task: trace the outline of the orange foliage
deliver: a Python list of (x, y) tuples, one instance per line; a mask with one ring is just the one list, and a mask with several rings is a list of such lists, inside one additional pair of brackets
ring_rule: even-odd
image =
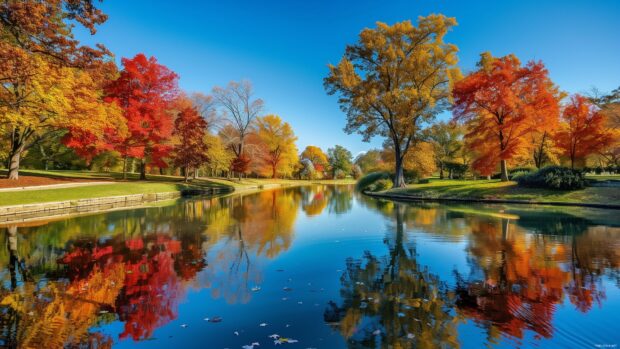
[(503, 178), (507, 180), (506, 161), (512, 159), (527, 146), (527, 140), (525, 136), (531, 132), (537, 118), (557, 115), (557, 92), (549, 80), (547, 71), (542, 62), (530, 62), (524, 66), (513, 54), (499, 58), (492, 57), (490, 53), (482, 53), (478, 69), (454, 85), (453, 94), (455, 100), (454, 119), (468, 123), (467, 145), (478, 155), (473, 164), (474, 168), (484, 175), (490, 174), (492, 170), (490, 163), (501, 161)]
[(604, 115), (584, 97), (579, 95), (575, 95), (571, 97), (570, 103), (563, 110), (561, 128), (556, 137), (556, 141), (565, 156), (569, 158), (571, 162), (571, 167), (574, 167), (576, 160), (584, 158), (610, 145), (615, 141), (612, 132), (606, 129), (606, 121)]

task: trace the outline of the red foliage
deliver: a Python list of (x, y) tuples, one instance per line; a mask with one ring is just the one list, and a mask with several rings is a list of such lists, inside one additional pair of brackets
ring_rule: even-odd
[(548, 72), (541, 62), (530, 62), (524, 66), (512, 55), (494, 59), (488, 54), (483, 54), (479, 69), (455, 84), (453, 91), (455, 101), (454, 120), (468, 122), (469, 132), (466, 136), (469, 140), (468, 146), (477, 153), (478, 157), (473, 166), (484, 174), (489, 174), (490, 161), (510, 160), (527, 146), (527, 140), (524, 136), (536, 126), (532, 120), (541, 115), (557, 116), (558, 104), (557, 92), (548, 78)]
[(250, 161), (249, 157), (243, 154), (234, 159), (231, 164), (231, 171), (233, 171), (239, 173), (245, 173), (248, 171), (249, 167)]
[(571, 159), (571, 166), (574, 166), (575, 160), (584, 158), (589, 155), (598, 151), (609, 145), (614, 141), (613, 134), (606, 129), (605, 124), (605, 117), (599, 110), (584, 97), (578, 94), (571, 97), (570, 103), (563, 109), (562, 118), (561, 129), (556, 135), (556, 143), (566, 157)]
[(205, 131), (206, 133), (207, 123), (195, 109), (191, 107), (187, 107), (180, 112), (174, 123), (174, 134), (179, 138), (179, 142), (174, 148), (175, 157), (174, 162), (175, 166), (186, 168), (186, 176), (189, 169), (198, 167), (208, 161), (207, 152), (208, 148), (204, 141)]
[(133, 59), (122, 58), (123, 68), (118, 79), (106, 86), (106, 100), (116, 102), (123, 110), (123, 114), (127, 121), (128, 136), (114, 145), (116, 150), (125, 156), (143, 159), (158, 166), (166, 166), (162, 159), (166, 156), (172, 148), (164, 144), (172, 136), (173, 123), (172, 116), (169, 112), (170, 106), (179, 93), (177, 84), (178, 76), (166, 67), (159, 64), (154, 57), (147, 58), (144, 54), (138, 54)]

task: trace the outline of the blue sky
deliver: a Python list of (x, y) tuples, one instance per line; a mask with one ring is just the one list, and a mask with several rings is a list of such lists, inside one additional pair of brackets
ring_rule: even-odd
[(82, 30), (76, 31), (76, 36), (86, 43), (103, 43), (119, 58), (131, 57), (140, 52), (153, 56), (180, 75), (180, 87), (189, 92), (198, 91), (209, 93), (214, 85), (223, 86), (231, 80), (247, 79), (253, 82), (257, 96), (264, 99), (268, 113), (278, 114), (292, 125), (297, 135), (300, 150), (311, 143), (325, 149), (339, 143), (348, 148), (355, 154), (381, 145), (381, 139), (375, 139), (370, 143), (361, 142), (361, 136), (344, 134), (345, 116), (337, 106), (337, 97), (325, 94), (321, 79), (328, 73), (327, 64), (339, 62), (347, 44), (354, 43), (363, 28), (374, 27), (376, 21), (392, 23), (434, 13), (442, 13), (456, 18), (459, 24), (445, 39), (459, 47), (460, 67), (466, 72), (472, 70), (481, 52), (490, 51), (496, 56), (514, 53), (522, 60), (543, 60), (550, 72), (551, 78), (564, 90), (572, 93), (586, 91), (595, 86), (606, 92), (620, 86), (620, 1), (529, 1), (443, 1), (439, 0), (365, 1), (310, 0), (306, 1), (211, 1), (107, 0), (100, 6), (110, 17), (93, 38)]

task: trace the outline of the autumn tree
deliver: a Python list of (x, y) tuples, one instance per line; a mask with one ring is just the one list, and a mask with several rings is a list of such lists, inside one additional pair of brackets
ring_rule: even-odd
[(234, 155), (223, 143), (220, 137), (206, 132), (203, 141), (207, 146), (207, 157), (209, 160), (207, 166), (210, 171), (212, 176), (218, 176), (223, 171), (229, 171)]
[(564, 107), (560, 129), (556, 135), (556, 140), (558, 147), (562, 150), (563, 154), (569, 158), (571, 163), (571, 168), (574, 168), (576, 160), (584, 158), (600, 150), (615, 141), (613, 137), (613, 133), (606, 129), (604, 114), (585, 97), (577, 94), (571, 97), (569, 103)]
[(294, 166), (298, 161), (297, 149), (295, 143), (297, 139), (291, 127), (287, 122), (283, 122), (279, 116), (275, 115), (269, 115), (257, 118), (256, 134), (259, 141), (259, 152), (263, 167), (263, 171), (268, 174), (273, 178), (279, 175), (290, 175), (293, 171)]
[(120, 111), (116, 106), (104, 102), (102, 90), (88, 72), (74, 68), (56, 67), (39, 56), (32, 56), (33, 65), (28, 68), (24, 67), (23, 74), (18, 80), (7, 81), (0, 92), (0, 121), (9, 134), (8, 179), (17, 179), (22, 154), (33, 146), (57, 135), (64, 130), (69, 130), (65, 144), (76, 149), (80, 155), (88, 156), (88, 153), (80, 153), (83, 143), (79, 141), (82, 134), (88, 134), (88, 145), (100, 144), (96, 141), (101, 138), (107, 129), (117, 129), (120, 135), (125, 131)]
[(309, 145), (303, 151), (300, 156), (303, 159), (308, 159), (312, 163), (313, 167), (317, 172), (322, 173), (324, 172), (328, 164), (328, 160), (327, 155), (323, 152), (321, 148), (317, 146)]
[(608, 166), (620, 167), (620, 87), (607, 94), (594, 93), (596, 94), (590, 98), (591, 102), (595, 104), (598, 107), (605, 117), (606, 121), (606, 127), (609, 132), (613, 133), (614, 142), (605, 147), (598, 152), (601, 157), (605, 160)]
[(174, 122), (174, 130), (173, 134), (178, 138), (178, 142), (174, 148), (174, 165), (184, 168), (185, 181), (187, 182), (190, 169), (196, 170), (202, 165), (209, 160), (207, 144), (204, 142), (205, 132), (207, 127), (207, 123), (198, 112), (196, 109), (189, 107), (181, 111)]
[(362, 154), (358, 155), (355, 159), (354, 163), (361, 168), (362, 173), (368, 173), (380, 170), (384, 170), (386, 165), (383, 160), (381, 156), (381, 150), (376, 149), (372, 149)]
[(449, 102), (451, 82), (461, 74), (457, 67), (457, 46), (444, 42), (444, 37), (451, 28), (456, 25), (456, 20), (442, 15), (431, 15), (427, 17), (419, 17), (417, 28), (409, 21), (397, 23), (392, 26), (379, 22), (376, 29), (364, 29), (357, 44), (347, 46), (344, 56), (337, 66), (329, 65), (330, 72), (323, 82), (329, 94), (340, 94), (339, 102), (343, 110), (347, 115), (347, 124), (345, 131), (349, 133), (359, 132), (367, 142), (374, 136), (387, 137), (395, 154), (395, 165), (394, 186), (401, 187), (405, 185), (403, 174), (403, 160), (412, 145), (419, 141), (423, 125), (433, 120), (436, 115), (447, 108)]
[[(155, 57), (148, 58), (143, 54), (138, 54), (131, 59), (123, 58), (122, 62), (124, 69), (120, 72), (120, 76), (106, 87), (107, 100), (117, 103), (123, 110), (123, 114), (127, 122), (129, 134), (114, 145), (116, 150), (120, 152), (126, 161), (128, 157), (133, 157), (141, 160), (140, 179), (146, 179), (146, 164), (152, 163), (161, 167), (165, 165), (163, 158), (169, 153), (172, 148), (167, 142), (172, 135), (173, 127), (173, 119), (169, 109), (178, 96), (178, 76), (168, 68), (158, 63)], [(123, 177), (126, 178), (126, 166), (124, 166)]]
[(444, 179), (444, 171), (446, 168), (446, 163), (453, 160), (461, 149), (463, 145), (463, 135), (462, 130), (457, 124), (453, 123), (439, 122), (431, 127), (428, 131), (428, 138), (432, 146), (433, 150), (439, 170), (440, 178)]
[(236, 138), (233, 143), (231, 138), (230, 146), (237, 158), (244, 154), (244, 147), (247, 136), (252, 130), (253, 125), (256, 119), (263, 110), (264, 104), (262, 100), (253, 98), (254, 93), (251, 83), (248, 81), (235, 82), (231, 81), (225, 89), (218, 86), (214, 87), (212, 93), (215, 100), (224, 110), (224, 116), (233, 130)]
[[(118, 119), (114, 116), (114, 112), (102, 103), (99, 82), (115, 68), (109, 60), (109, 51), (99, 44), (96, 48), (81, 46), (71, 33), (77, 22), (95, 35), (97, 25), (104, 23), (107, 18), (90, 0), (69, 1), (57, 0), (50, 1), (26, 0), (22, 1), (5, 1), (0, 4), (0, 80), (3, 88), (0, 92), (0, 129), (9, 136), (8, 179), (18, 179), (19, 163), (23, 152), (41, 140), (57, 132), (60, 128), (72, 126), (75, 132), (79, 127), (89, 127), (94, 134), (102, 134), (102, 129), (115, 123)], [(94, 112), (87, 123), (83, 122), (82, 112)], [(88, 71), (77, 71), (82, 68)]]
[(352, 153), (341, 145), (337, 145), (333, 148), (328, 148), (328, 160), (330, 168), (331, 169), (333, 178), (337, 178), (337, 172), (342, 172), (345, 176), (351, 172), (352, 166)]
[(493, 57), (490, 53), (486, 52), (481, 55), (477, 70), (455, 84), (453, 92), (454, 98), (454, 120), (467, 122), (469, 128), (467, 136), (469, 146), (479, 154), (472, 166), (487, 176), (493, 170), (492, 164), (500, 163), (502, 181), (508, 181), (507, 161), (512, 159), (520, 152), (524, 151), (527, 144), (526, 136), (532, 131), (534, 118), (541, 113), (552, 115), (557, 106), (556, 92), (548, 76), (548, 72), (541, 62), (530, 62), (523, 67), (515, 55), (510, 55), (499, 58)]

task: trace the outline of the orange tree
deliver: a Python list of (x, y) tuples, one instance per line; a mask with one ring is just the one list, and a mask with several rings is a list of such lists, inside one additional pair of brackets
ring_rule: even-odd
[(453, 91), (454, 101), (454, 120), (464, 121), (468, 124), (467, 145), (478, 154), (472, 166), (483, 175), (489, 175), (495, 167), (491, 165), (500, 163), (502, 181), (508, 181), (507, 162), (526, 149), (527, 143), (526, 135), (530, 133), (535, 125), (532, 121), (536, 115), (553, 115), (558, 103), (556, 91), (549, 79), (547, 70), (541, 62), (530, 62), (524, 67), (514, 54), (497, 58), (486, 52), (481, 55), (477, 70), (455, 84)]
[[(83, 46), (73, 37), (72, 31), (75, 21), (95, 35), (96, 26), (105, 22), (107, 16), (94, 6), (92, 0), (52, 0), (46, 1), (24, 0), (20, 1), (4, 1), (0, 3), (0, 81), (2, 88), (0, 92), (0, 129), (9, 140), (8, 163), (9, 167), (8, 178), (17, 180), (21, 156), (24, 152), (38, 142), (59, 134), (63, 130), (74, 132), (88, 130), (91, 135), (101, 136), (105, 128), (118, 126), (118, 112), (103, 103), (100, 84), (116, 69), (106, 48), (100, 45), (95, 48)], [(69, 145), (74, 145), (68, 140)]]
[(563, 154), (569, 158), (571, 163), (571, 168), (574, 168), (576, 160), (583, 159), (589, 155), (599, 151), (616, 141), (614, 138), (614, 133), (606, 128), (606, 117), (586, 98), (579, 95), (574, 95), (564, 109), (562, 115), (562, 120), (559, 131), (556, 136), (556, 141)]

